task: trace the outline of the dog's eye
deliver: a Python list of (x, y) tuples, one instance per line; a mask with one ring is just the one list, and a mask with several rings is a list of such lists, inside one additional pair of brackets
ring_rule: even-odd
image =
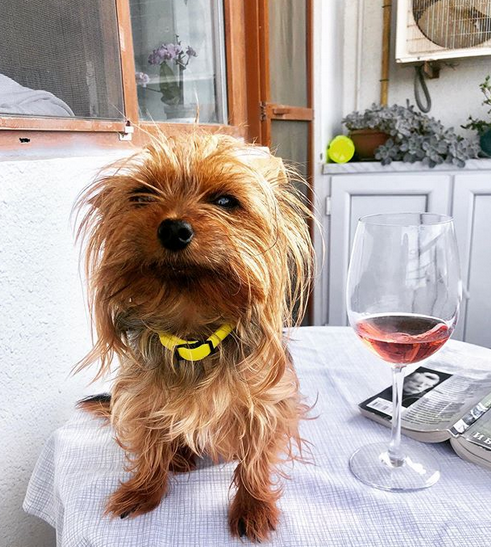
[(236, 208), (240, 205), (238, 200), (234, 197), (230, 195), (222, 195), (215, 197), (212, 199), (212, 203), (222, 208), (227, 209), (232, 209)]
[(157, 191), (150, 187), (142, 186), (131, 191), (130, 198), (129, 197), (130, 202), (134, 203), (143, 204), (155, 202), (156, 200)]

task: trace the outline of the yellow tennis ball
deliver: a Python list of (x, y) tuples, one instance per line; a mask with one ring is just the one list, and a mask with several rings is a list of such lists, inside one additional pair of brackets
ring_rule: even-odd
[(327, 151), (327, 155), (330, 160), (337, 163), (345, 163), (351, 160), (355, 152), (355, 146), (352, 140), (346, 136), (340, 135), (332, 139), (328, 146)]

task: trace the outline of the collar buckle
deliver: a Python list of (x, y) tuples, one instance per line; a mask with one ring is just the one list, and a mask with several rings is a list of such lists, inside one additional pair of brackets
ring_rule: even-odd
[[(197, 361), (203, 359), (206, 355), (206, 357), (213, 354), (217, 351), (217, 347), (214, 346), (210, 339), (207, 340), (188, 343), (184, 343), (174, 346), (174, 357), (176, 362), (189, 361)], [(189, 352), (189, 356), (193, 357), (193, 350), (203, 349), (202, 353), (206, 352), (202, 346), (208, 346), (209, 352), (204, 355), (196, 356), (196, 359), (189, 358), (182, 355), (182, 353), (178, 350), (182, 349)]]

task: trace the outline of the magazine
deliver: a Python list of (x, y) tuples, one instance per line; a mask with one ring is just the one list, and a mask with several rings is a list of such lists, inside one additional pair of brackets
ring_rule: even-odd
[[(464, 370), (447, 362), (434, 360), (405, 376), (403, 390), (401, 427), (404, 434), (422, 442), (435, 443), (449, 440), (456, 453), (464, 459), (491, 469), (491, 411), (487, 412), (491, 407), (491, 363), (480, 363), (481, 369)], [(360, 403), (359, 407), (362, 414), (386, 426), (391, 426), (392, 410), (392, 387), (388, 388)]]

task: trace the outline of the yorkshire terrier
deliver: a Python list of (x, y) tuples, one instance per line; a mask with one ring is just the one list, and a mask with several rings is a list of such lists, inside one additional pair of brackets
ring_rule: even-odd
[(120, 360), (111, 395), (83, 400), (80, 406), (111, 421), (118, 444), (124, 449), (131, 478), (120, 485), (107, 502), (105, 513), (121, 517), (141, 515), (157, 507), (167, 492), (170, 473), (193, 470), (196, 457), (207, 455), (215, 461), (238, 461), (232, 481), (237, 491), (228, 511), (231, 534), (263, 542), (278, 525), (279, 511), (276, 505), (282, 490), (275, 477), (284, 461), (299, 457), (302, 441), (297, 426), (308, 410), (299, 393), (297, 378), (287, 348), (288, 327), (301, 323), (311, 279), (313, 255), (307, 222), (310, 214), (283, 163), (268, 152), (228, 136), (195, 134), (159, 139), (97, 179), (79, 196), (76, 206), (81, 218), (78, 234), (85, 244), (89, 302), (98, 338), (92, 350), (79, 365), (79, 369), (99, 360), (98, 378), (108, 372), (115, 356)]

